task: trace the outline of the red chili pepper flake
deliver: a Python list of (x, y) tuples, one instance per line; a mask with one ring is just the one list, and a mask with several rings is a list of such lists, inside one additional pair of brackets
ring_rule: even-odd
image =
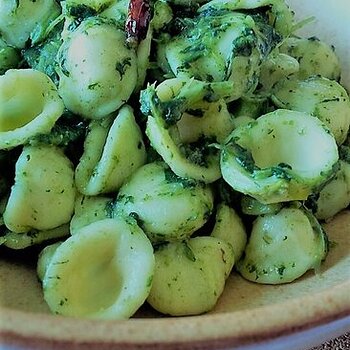
[(149, 0), (130, 0), (128, 10), (128, 15), (125, 26), (126, 36), (126, 41), (128, 45), (133, 46), (137, 46), (138, 43), (146, 37), (149, 24), (151, 17), (151, 9), (150, 5)]

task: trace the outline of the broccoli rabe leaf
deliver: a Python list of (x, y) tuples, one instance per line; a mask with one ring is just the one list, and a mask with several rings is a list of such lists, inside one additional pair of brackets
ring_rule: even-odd
[(63, 26), (63, 22), (61, 22), (52, 30), (46, 41), (38, 45), (23, 51), (23, 56), (28, 65), (32, 68), (43, 72), (49, 76), (56, 85), (58, 84), (58, 76), (56, 72), (56, 57), (58, 50), (62, 43), (61, 37), (61, 33)]
[(50, 133), (44, 134), (39, 134), (30, 139), (29, 142), (32, 145), (44, 144), (48, 144), (57, 146), (62, 147), (66, 147), (72, 142), (76, 141), (81, 138), (85, 136), (87, 128), (86, 122), (83, 121), (79, 118), (72, 114), (67, 111), (59, 120), (52, 129)]

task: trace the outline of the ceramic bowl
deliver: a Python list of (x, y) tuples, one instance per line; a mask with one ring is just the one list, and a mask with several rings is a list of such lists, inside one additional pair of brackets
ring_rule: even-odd
[[(293, 283), (275, 286), (250, 283), (234, 273), (229, 278), (224, 292), (214, 310), (204, 315), (187, 317), (167, 317), (159, 315), (145, 305), (132, 319), (125, 321), (106, 321), (74, 319), (50, 314), (48, 308), (43, 300), (41, 288), (35, 273), (35, 262), (30, 261), (30, 253), (22, 252), (19, 259), (8, 253), (1, 252), (0, 275), (0, 329), (1, 349), (100, 349), (264, 349), (300, 349), (307, 348), (350, 330), (350, 211), (344, 211), (324, 226), (330, 239), (334, 243), (326, 261), (318, 273), (310, 272)], [(316, 20), (302, 30), (309, 36), (316, 36), (335, 46), (343, 67), (343, 83), (350, 91), (350, 8), (347, 0), (320, 1), (316, 0), (289, 0), (298, 18), (315, 16)]]

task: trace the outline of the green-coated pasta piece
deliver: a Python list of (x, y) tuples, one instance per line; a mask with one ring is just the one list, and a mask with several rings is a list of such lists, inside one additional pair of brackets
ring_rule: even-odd
[(160, 63), (165, 60), (176, 77), (189, 79), (193, 77), (199, 80), (210, 82), (232, 81), (234, 89), (228, 99), (230, 101), (234, 100), (249, 92), (254, 90), (258, 82), (257, 78), (259, 67), (263, 54), (260, 49), (263, 45), (262, 41), (263, 35), (259, 35), (259, 30), (252, 18), (241, 13), (217, 11), (208, 16), (199, 16), (192, 20), (181, 34), (164, 43), (160, 42), (158, 55)]
[(301, 80), (306, 79), (314, 75), (319, 75), (332, 80), (339, 80), (341, 71), (340, 63), (333, 47), (315, 37), (306, 38), (290, 37), (285, 39), (279, 48), (280, 52), (291, 56), (297, 59), (299, 63), (299, 71), (294, 74)]
[(335, 140), (331, 133), (318, 118), (305, 113), (280, 109), (260, 117), (251, 123), (236, 129), (232, 132), (221, 152), (221, 170), (223, 177), (235, 190), (251, 196), (265, 204), (296, 200), (305, 200), (311, 194), (320, 190), (325, 183), (333, 176), (339, 165), (338, 147)]
[(313, 215), (301, 208), (284, 208), (276, 214), (272, 214), (260, 216), (254, 221), (252, 231), (242, 259), (236, 265), (237, 269), (244, 278), (257, 283), (276, 284), (291, 282), (301, 276), (310, 269), (317, 269), (325, 258), (328, 251), (328, 246), (326, 234)]
[(239, 260), (245, 248), (247, 241), (247, 235), (246, 230), (241, 218), (234, 209), (223, 203), (220, 203), (216, 209), (215, 225), (211, 233), (211, 236), (222, 240), (228, 243), (232, 246), (234, 253), (234, 260), (237, 261)]
[(53, 146), (25, 146), (16, 163), (15, 182), (11, 189), (11, 192), (3, 215), (5, 224), (9, 230), (18, 233), (27, 232), (32, 229), (41, 230), (48, 230), (59, 226), (69, 222), (73, 213), (76, 192), (74, 182), (74, 173), (72, 164), (68, 158), (64, 155), (63, 151)]
[(344, 209), (348, 207), (350, 203), (350, 164), (341, 160), (340, 163), (340, 168), (333, 179), (320, 191), (318, 199), (316, 201), (316, 210), (315, 215), (317, 219), (322, 220), (328, 220), (335, 216), (339, 212)]
[(43, 73), (32, 69), (10, 69), (4, 75), (0, 76), (0, 149), (9, 149), (25, 143), (30, 138), (40, 133), (47, 133), (50, 131), (57, 120), (62, 114), (64, 109), (64, 105), (53, 82)]
[(83, 21), (76, 30), (70, 32), (64, 41), (58, 53), (59, 92), (62, 97), (66, 107), (74, 113), (89, 119), (101, 119), (114, 112), (126, 102), (134, 90), (137, 83), (137, 60), (135, 51), (127, 47), (125, 43), (125, 32), (106, 20), (102, 18), (91, 17)]
[(52, 312), (66, 316), (105, 319), (126, 319), (132, 316), (145, 301), (151, 288), (154, 269), (154, 257), (152, 245), (146, 236), (134, 221), (129, 218), (128, 222), (120, 218), (100, 220), (80, 229), (76, 234), (70, 237), (59, 246), (54, 253), (46, 269), (43, 279), (44, 297)]
[(108, 209), (112, 202), (112, 198), (103, 196), (87, 196), (79, 195), (76, 199), (75, 205), (74, 214), (70, 222), (70, 231), (72, 235), (76, 234), (81, 228), (90, 224), (94, 222), (108, 218), (110, 218), (112, 214)]
[(284, 108), (309, 113), (320, 119), (332, 132), (336, 140), (338, 145), (342, 144), (345, 140), (349, 131), (350, 119), (350, 102), (349, 97), (345, 89), (338, 82), (319, 76), (313, 76), (305, 80), (297, 80), (292, 78), (283, 80), (278, 83), (273, 90), (272, 101), (280, 108)]
[(139, 223), (152, 242), (161, 242), (181, 240), (187, 238), (198, 229), (203, 226), (208, 219), (213, 209), (213, 192), (209, 186), (194, 180), (181, 178), (175, 175), (167, 165), (162, 162), (156, 162), (154, 163), (149, 163), (138, 169), (122, 187), (118, 193), (115, 206), (115, 215), (131, 215), (136, 217)]
[(60, 7), (55, 0), (0, 0), (0, 36), (10, 45), (20, 49), (24, 48), (29, 39), (33, 45), (34, 44), (40, 41), (46, 36), (46, 32), (51, 22), (57, 17), (58, 17), (61, 11)]
[(216, 10), (226, 10), (230, 11), (245, 10), (252, 10), (261, 8), (263, 12), (264, 11), (268, 10), (269, 23), (275, 27), (278, 32), (285, 36), (290, 35), (294, 28), (294, 14), (287, 4), (284, 0), (215, 0), (211, 0), (200, 8), (199, 11), (202, 12)]
[(90, 130), (85, 140), (84, 147), (84, 152), (75, 171), (75, 179), (78, 190), (85, 195), (95, 195), (117, 191), (127, 178), (146, 162), (146, 153), (141, 131), (135, 120), (132, 108), (126, 105), (119, 110), (114, 120), (92, 121), (89, 128)]
[(22, 249), (45, 242), (55, 239), (67, 237), (69, 234), (69, 224), (64, 224), (60, 226), (52, 229), (44, 230), (33, 230), (28, 232), (22, 233), (8, 232), (3, 236), (4, 240), (4, 246), (13, 249), (17, 250)]
[(224, 288), (227, 272), (231, 270), (234, 262), (234, 255), (231, 245), (215, 237), (203, 237), (192, 238), (186, 242), (177, 242), (171, 243), (158, 247), (155, 253), (155, 269), (152, 287), (147, 301), (154, 308), (162, 313), (174, 316), (193, 315), (204, 313), (212, 309), (222, 293)]
[(220, 139), (233, 128), (232, 121), (229, 115), (223, 110), (221, 116), (223, 120), (219, 125), (225, 120), (229, 122), (225, 129), (220, 131), (214, 126), (215, 124), (211, 119), (215, 115), (208, 115), (208, 119), (202, 122), (198, 133), (194, 138), (204, 135), (195, 142), (185, 142), (190, 140), (184, 132), (184, 125), (177, 126), (185, 112), (194, 114), (203, 113), (210, 108), (208, 102), (213, 103), (212, 108), (217, 108), (230, 93), (233, 87), (230, 82), (216, 83), (207, 83), (192, 79), (182, 79), (177, 78), (165, 80), (156, 88), (152, 85), (141, 92), (141, 108), (144, 114), (148, 116), (146, 133), (154, 149), (160, 154), (163, 159), (178, 176), (186, 178), (191, 178), (208, 183), (213, 182), (221, 177), (219, 166), (219, 153), (213, 144)]

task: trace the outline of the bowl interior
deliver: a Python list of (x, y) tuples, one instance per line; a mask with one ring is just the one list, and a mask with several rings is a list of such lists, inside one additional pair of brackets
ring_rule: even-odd
[[(325, 225), (331, 244), (330, 252), (325, 262), (316, 273), (310, 272), (293, 283), (275, 286), (254, 284), (245, 280), (235, 273), (230, 276), (223, 294), (214, 310), (205, 315), (192, 317), (176, 318), (165, 317), (158, 314), (146, 305), (130, 320), (110, 322), (103, 321), (76, 320), (50, 315), (49, 310), (43, 299), (41, 287), (35, 272), (38, 249), (34, 247), (22, 252), (12, 252), (0, 247), (0, 331), (6, 341), (13, 344), (31, 342), (38, 345), (47, 344), (50, 340), (64, 348), (64, 341), (73, 341), (83, 344), (113, 344), (122, 348), (126, 343), (130, 347), (146, 347), (152, 344), (190, 344), (206, 342), (207, 346), (222, 342), (230, 345), (246, 343), (326, 323), (349, 314), (350, 304), (348, 293), (350, 286), (349, 268), (350, 264), (350, 241), (348, 237), (350, 230), (350, 211), (345, 211), (337, 215), (335, 219)], [(302, 34), (316, 36), (335, 46), (337, 52), (341, 59), (343, 69), (342, 82), (350, 91), (350, 25), (350, 9), (347, 0), (340, 0), (321, 3), (317, 0), (288, 0), (299, 19), (312, 15), (318, 19), (302, 30)]]

